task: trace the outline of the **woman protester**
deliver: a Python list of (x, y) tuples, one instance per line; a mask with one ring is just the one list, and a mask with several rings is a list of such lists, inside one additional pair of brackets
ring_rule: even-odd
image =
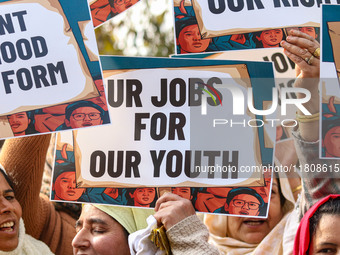
[(81, 254), (121, 255), (130, 255), (130, 249), (128, 243), (128, 236), (132, 233), (144, 228), (147, 226), (146, 219), (149, 215), (153, 214), (153, 210), (147, 209), (120, 207), (114, 206), (94, 205), (87, 204), (82, 207), (82, 212), (76, 223), (76, 231), (77, 233), (72, 242), (73, 250), (74, 255)]
[(340, 231), (340, 194), (332, 194), (320, 200), (309, 209), (303, 217), (300, 223), (296, 236), (294, 244), (294, 255), (309, 255), (324, 254), (333, 255), (340, 254), (340, 237), (339, 239)]
[[(331, 171), (322, 174), (318, 173), (312, 173), (307, 171), (308, 166), (320, 164), (318, 142), (319, 120), (319, 94), (318, 90), (320, 63), (320, 47), (318, 42), (312, 37), (299, 31), (292, 30), (286, 40), (281, 42), (284, 52), (296, 65), (297, 78), (294, 87), (307, 89), (311, 94), (311, 99), (302, 105), (313, 115), (304, 115), (299, 108), (296, 119), (300, 126), (294, 133), (296, 148), (302, 169), (302, 187), (301, 201), (297, 210), (293, 210), (293, 205), (292, 193), (301, 189), (299, 185), (291, 190), (285, 183), (288, 178), (281, 178), (274, 181), (268, 219), (261, 219), (230, 217), (219, 215), (206, 215), (204, 222), (209, 230), (211, 244), (220, 250), (216, 251), (207, 249), (196, 249), (198, 242), (205, 246), (208, 232), (195, 215), (189, 204), (182, 199), (173, 195), (167, 194), (157, 201), (155, 219), (166, 227), (173, 254), (250, 254), (254, 255), (273, 254), (291, 254), (293, 250), (293, 239), (298, 225), (299, 217), (318, 200), (332, 193), (340, 193), (340, 186), (339, 179), (333, 178)], [(186, 246), (189, 252), (185, 253), (181, 252), (176, 244), (181, 242), (181, 247)], [(297, 93), (297, 98), (305, 98), (305, 93)], [(333, 162), (327, 161), (328, 170)], [(171, 234), (175, 231), (175, 242)], [(180, 206), (188, 208), (182, 211)], [(288, 160), (279, 161), (287, 164)], [(194, 224), (201, 226), (193, 228)], [(282, 200), (281, 192), (284, 198)]]
[[(146, 219), (154, 210), (123, 208), (108, 206), (92, 205), (88, 204), (83, 206), (81, 215), (78, 221), (65, 212), (56, 210), (52, 202), (50, 202), (47, 196), (40, 194), (40, 190), (46, 155), (50, 140), (50, 135), (40, 135), (38, 136), (26, 137), (6, 140), (0, 155), (0, 161), (8, 173), (9, 179), (13, 181), (16, 191), (16, 198), (22, 206), (22, 216), (24, 220), (27, 233), (47, 244), (53, 253), (60, 255), (82, 254), (91, 252), (106, 255), (120, 255), (129, 254), (128, 247), (128, 235), (137, 230), (146, 227)], [(113, 240), (117, 238), (118, 242)], [(0, 224), (4, 223), (0, 220)]]
[(19, 203), (16, 199), (15, 195), (15, 191), (12, 183), (0, 165), (0, 254), (7, 255), (51, 255), (53, 254), (50, 250), (47, 245), (25, 233), (25, 228), (23, 219), (21, 218), (22, 214), (22, 209)]
[(56, 211), (54, 206), (46, 195), (40, 194), (40, 190), (44, 168), (47, 150), (50, 142), (51, 135), (41, 135), (30, 137), (7, 139), (3, 146), (0, 156), (0, 162), (3, 166), (9, 178), (14, 184), (15, 194), (18, 201), (22, 208), (22, 218), (25, 223), (26, 233), (30, 235), (34, 238), (42, 241), (49, 246), (52, 252), (58, 255), (72, 255), (72, 249), (71, 242), (75, 234), (75, 219), (65, 212), (61, 211)]
[[(292, 244), (284, 242), (293, 236), (298, 225), (296, 213), (292, 210), (294, 203), (292, 192), (286, 178), (281, 178), (274, 183), (268, 219), (241, 218), (216, 215), (208, 215), (205, 219), (205, 223), (209, 230), (199, 221), (189, 200), (180, 197), (173, 194), (167, 194), (161, 197), (156, 204), (156, 212), (155, 217), (159, 224), (163, 224), (167, 232), (173, 254), (205, 254), (270, 254), (290, 254), (293, 248)], [(68, 222), (67, 216), (55, 211), (53, 205), (45, 199), (39, 199), (42, 171), (49, 139), (49, 135), (21, 139), (27, 140), (12, 139), (5, 144), (0, 159), (10, 176), (16, 183), (17, 197), (23, 208), (23, 217), (27, 227), (27, 233), (46, 242), (56, 254), (70, 254), (70, 242), (75, 234), (74, 227), (74, 220)], [(319, 108), (318, 84), (319, 74), (319, 44), (315, 39), (299, 31), (292, 30), (287, 39), (280, 44), (285, 50), (286, 55), (297, 65), (298, 78), (295, 83), (295, 87), (308, 89), (311, 93), (311, 100), (304, 104), (305, 108), (313, 115), (309, 117), (305, 116), (299, 111), (297, 117), (299, 124), (299, 130), (294, 133), (301, 166), (320, 163), (318, 159), (318, 123), (317, 119)], [(330, 193), (340, 193), (338, 179), (320, 179), (323, 175), (307, 173), (308, 178), (302, 168), (303, 180), (301, 203), (299, 209), (301, 214), (319, 199)], [(298, 93), (298, 97), (305, 97), (303, 93)], [(209, 232), (212, 245), (208, 243)], [(299, 186), (293, 189), (293, 191), (299, 190)], [(284, 234), (288, 234), (286, 240)]]

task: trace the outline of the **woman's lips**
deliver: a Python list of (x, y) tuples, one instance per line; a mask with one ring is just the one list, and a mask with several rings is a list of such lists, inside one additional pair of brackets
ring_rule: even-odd
[(259, 219), (245, 219), (243, 222), (243, 224), (248, 225), (246, 226), (254, 228), (262, 226), (266, 221), (267, 220)]
[(15, 236), (17, 235), (17, 231), (16, 224), (14, 220), (10, 220), (5, 222), (0, 225), (0, 235), (13, 236), (11, 235)]

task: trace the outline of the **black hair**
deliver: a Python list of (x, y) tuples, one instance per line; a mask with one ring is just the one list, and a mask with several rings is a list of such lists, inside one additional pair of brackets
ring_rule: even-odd
[(74, 172), (75, 174), (75, 164), (71, 162), (65, 162), (67, 163), (57, 164), (54, 167), (53, 183), (55, 183), (56, 179), (63, 173), (68, 172)]
[(310, 224), (309, 228), (310, 232), (310, 236), (311, 236), (315, 235), (317, 227), (323, 215), (327, 214), (330, 215), (340, 215), (340, 197), (336, 197), (338, 198), (331, 198), (326, 202), (319, 207), (314, 214), (310, 219)]
[(261, 209), (264, 205), (264, 201), (262, 197), (253, 189), (245, 187), (238, 187), (240, 188), (235, 188), (229, 191), (226, 201), (229, 207), (229, 204), (234, 197), (241, 194), (246, 194), (254, 196), (260, 203), (260, 207)]
[(81, 107), (91, 107), (97, 109), (100, 113), (101, 118), (103, 118), (104, 114), (104, 110), (98, 105), (90, 101), (78, 101), (76, 102), (71, 104), (66, 107), (65, 112), (65, 118), (68, 120), (70, 120), (71, 114), (72, 116), (73, 111)]
[(0, 173), (2, 174), (9, 185), (14, 192), (15, 194), (14, 183), (12, 181), (8, 176), (4, 170), (0, 167)]
[(26, 135), (29, 134), (33, 134), (38, 133), (35, 129), (35, 121), (34, 112), (36, 111), (27, 111), (27, 116), (30, 121), (29, 125), (28, 123), (28, 128), (27, 128), (25, 133)]
[(340, 126), (340, 118), (336, 118), (336, 119), (333, 118), (329, 120), (323, 120), (322, 125), (322, 138), (324, 139), (326, 134), (327, 134), (328, 131), (334, 127)]
[[(33, 134), (38, 133), (35, 129), (35, 123), (34, 112), (36, 111), (23, 111), (25, 112), (21, 112), (26, 114), (27, 118), (29, 121), (28, 125), (25, 131), (25, 135)], [(9, 120), (9, 116), (16, 114), (18, 113), (13, 113), (15, 114), (12, 114), (8, 116), (7, 117)]]
[(108, 0), (109, 4), (113, 9), (114, 7), (114, 0)]
[(187, 16), (183, 18), (177, 20), (175, 24), (176, 36), (176, 38), (179, 38), (179, 35), (182, 30), (183, 29), (188, 26), (197, 24), (197, 21), (195, 17), (193, 16)]

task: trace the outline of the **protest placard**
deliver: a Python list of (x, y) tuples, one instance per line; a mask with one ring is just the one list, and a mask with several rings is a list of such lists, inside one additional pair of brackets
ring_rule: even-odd
[(104, 187), (85, 188), (77, 187), (76, 182), (75, 160), (74, 153), (72, 132), (62, 132), (57, 135), (57, 145), (55, 162), (52, 185), (51, 200), (78, 203), (93, 203), (123, 206), (150, 207), (154, 207), (157, 199), (165, 192), (171, 192), (191, 201), (196, 211), (203, 212), (238, 215), (241, 213), (237, 209), (241, 210), (242, 208), (235, 207), (233, 211), (228, 210), (227, 204), (228, 194), (230, 200), (239, 194), (238, 198), (245, 197), (254, 201), (249, 205), (252, 209), (246, 210), (242, 210), (243, 216), (265, 216), (269, 207), (269, 200), (271, 189), (271, 172), (267, 171), (263, 173), (264, 181), (260, 181), (249, 187), (181, 187), (153, 187), (144, 187), (126, 188)]
[[(33, 0), (22, 1), (21, 0), (1, 1), (0, 26), (0, 34), (3, 38), (0, 47), (1, 74), (0, 99), (0, 138), (3, 138), (49, 132), (59, 130), (84, 127), (80, 122), (73, 124), (67, 123), (65, 117), (68, 105), (77, 102), (83, 102), (82, 107), (92, 107), (94, 113), (98, 111), (104, 116), (106, 105), (105, 95), (102, 88), (102, 80), (97, 47), (88, 5), (86, 0), (77, 1), (73, 0), (67, 1), (47, 0), (49, 1)], [(110, 121), (101, 119), (95, 123), (88, 120), (89, 125), (101, 124)], [(98, 106), (99, 100), (103, 104)], [(75, 104), (72, 109), (75, 110)]]
[[(170, 57), (179, 58), (199, 58), (212, 59), (231, 60), (229, 59), (238, 60), (265, 61), (269, 61), (273, 62), (276, 87), (280, 90), (283, 88), (288, 89), (287, 98), (294, 100), (297, 97), (292, 88), (295, 80), (295, 65), (283, 52), (283, 48), (270, 48), (265, 49), (259, 49), (255, 51), (244, 50), (242, 51), (231, 51), (215, 53), (207, 53), (203, 54), (201, 53), (185, 55), (173, 55)], [(281, 121), (277, 121), (276, 144), (292, 139), (291, 130), (298, 124), (294, 121), (297, 108), (293, 105), (288, 105), (286, 115), (281, 115), (279, 109), (276, 118)], [(290, 121), (290, 125), (280, 125), (282, 121), (288, 124)], [(281, 101), (279, 97), (279, 108), (281, 104)], [(292, 140), (288, 142), (292, 144)], [(289, 88), (291, 91), (288, 92)]]
[[(136, 58), (103, 56), (101, 60), (108, 96), (112, 125), (75, 131), (71, 143), (74, 150), (73, 175), (77, 182), (78, 188), (85, 189), (80, 201), (111, 203), (106, 201), (108, 193), (120, 198), (118, 204), (138, 206), (131, 199), (138, 192), (150, 192), (154, 200), (165, 190), (179, 192), (176, 188), (186, 188), (186, 193), (192, 194), (192, 201), (197, 203), (196, 209), (202, 211), (227, 213), (222, 210), (230, 190), (241, 188), (232, 192), (252, 192), (269, 194), (270, 181), (265, 182), (264, 171), (272, 166), (273, 142), (275, 138), (275, 126), (273, 116), (277, 102), (275, 87), (271, 63), (240, 61), (163, 59), (159, 58)], [(54, 175), (58, 176), (57, 172), (63, 172), (63, 164), (56, 164)], [(217, 198), (212, 200), (217, 207), (206, 203), (207, 196)], [(61, 152), (63, 145), (70, 142), (61, 142), (58, 147)], [(261, 205), (267, 203), (267, 199), (261, 198)], [(224, 194), (221, 200), (217, 191)]]
[[(181, 0), (174, 0), (174, 7), (176, 54), (180, 54), (237, 50), (280, 47), (279, 42), (286, 38), (289, 29), (298, 29), (314, 36), (318, 36), (321, 19), (320, 1), (279, 1), (274, 0), (266, 1), (242, 1), (212, 0), (208, 1), (198, 0), (189, 1)], [(325, 1), (325, 5), (331, 3), (331, 1)], [(336, 0), (332, 2), (339, 4)]]
[(323, 6), (322, 11), (322, 45), (320, 70), (322, 79), (321, 84), (322, 116), (320, 119), (320, 156), (324, 158), (340, 158), (340, 152), (337, 148), (339, 143), (338, 136), (340, 133), (340, 88), (339, 77), (340, 51), (338, 50), (339, 40), (339, 34), (340, 20), (339, 16), (340, 12), (340, 6)]
[[(283, 52), (283, 48), (272, 48), (270, 49), (261, 49), (254, 51), (245, 50), (241, 51), (231, 51), (216, 53), (207, 53), (203, 54), (201, 53), (185, 55), (172, 55), (173, 58), (194, 58), (217, 59), (222, 59), (226, 60), (230, 59), (237, 60), (268, 61), (272, 61), (274, 69), (276, 87), (280, 92), (283, 88), (288, 93), (284, 96), (291, 100), (297, 99), (293, 86), (295, 79), (295, 65)], [(280, 110), (281, 104), (280, 96), (278, 102), (278, 109), (276, 117), (278, 121), (276, 127), (276, 134), (274, 147), (276, 163), (274, 164), (281, 165), (283, 163), (287, 155), (291, 155), (290, 158), (295, 159), (298, 164), (297, 156), (292, 135), (292, 131), (297, 125), (295, 118), (297, 109), (295, 105), (288, 105), (286, 114), (282, 115)], [(277, 168), (277, 169), (284, 177), (289, 171), (285, 167)]]

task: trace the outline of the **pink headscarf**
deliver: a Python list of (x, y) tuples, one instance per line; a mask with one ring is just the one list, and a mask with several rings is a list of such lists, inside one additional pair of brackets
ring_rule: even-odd
[(315, 203), (305, 214), (301, 220), (300, 224), (297, 231), (294, 242), (294, 251), (293, 255), (308, 255), (307, 253), (311, 242), (310, 229), (310, 220), (315, 213), (319, 208), (322, 205), (331, 199), (339, 198), (340, 194), (331, 194)]

